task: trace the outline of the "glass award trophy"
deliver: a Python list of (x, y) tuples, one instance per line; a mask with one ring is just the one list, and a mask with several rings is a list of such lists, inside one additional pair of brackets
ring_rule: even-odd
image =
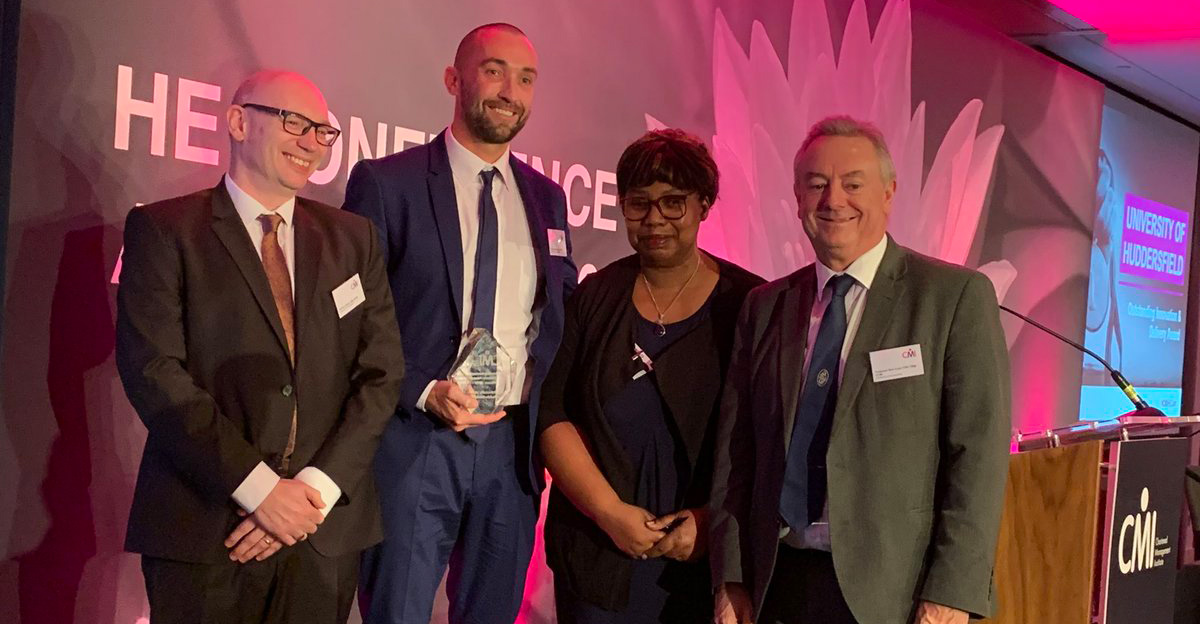
[(475, 328), (470, 332), (460, 354), (454, 364), (448, 379), (458, 385), (460, 389), (474, 397), (478, 402), (475, 413), (487, 414), (495, 412), (501, 408), (501, 401), (507, 394), (513, 383), (515, 364), (508, 354), (487, 329)]

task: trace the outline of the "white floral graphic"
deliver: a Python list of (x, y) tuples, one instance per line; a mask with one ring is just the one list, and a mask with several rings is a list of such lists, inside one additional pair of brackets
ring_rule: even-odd
[[(875, 123), (884, 134), (894, 158), (899, 182), (888, 229), (898, 242), (925, 254), (958, 264), (965, 263), (975, 236), (1004, 126), (996, 125), (979, 131), (981, 100), (967, 102), (943, 138), (922, 185), (925, 138), (925, 102), (912, 109), (911, 80), (912, 32), (909, 0), (891, 0), (884, 9), (872, 38), (863, 0), (853, 2), (836, 61), (824, 0), (795, 0), (787, 52), (787, 71), (760, 22), (753, 23), (748, 54), (738, 43), (720, 10), (716, 12), (713, 47), (713, 91), (716, 133), (712, 138), (714, 157), (723, 176), (720, 203), (699, 235), (702, 247), (741, 264), (767, 278), (777, 278), (813, 260), (812, 252), (795, 212), (791, 167), (792, 156), (811, 124), (831, 114), (846, 114)], [(993, 280), (1001, 299), (1017, 274), (1011, 264), (1002, 260), (979, 268)], [(663, 127), (662, 123), (647, 114), (648, 128)]]

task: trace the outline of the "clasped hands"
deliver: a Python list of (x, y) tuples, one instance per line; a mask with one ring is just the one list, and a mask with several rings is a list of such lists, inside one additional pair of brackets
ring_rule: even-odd
[(322, 510), (326, 505), (317, 489), (295, 479), (280, 479), (272, 490), (251, 515), (239, 509), (239, 515), (245, 517), (227, 538), (223, 544), (230, 549), (230, 559), (239, 563), (245, 563), (251, 560), (263, 561), (277, 552), (284, 546), (292, 546), (313, 534), (324, 519)]
[(633, 558), (646, 559), (663, 556), (678, 561), (693, 561), (703, 556), (707, 549), (706, 539), (702, 536), (707, 535), (707, 509), (687, 509), (657, 517), (641, 507), (618, 501), (597, 515), (595, 521), (621, 551)]

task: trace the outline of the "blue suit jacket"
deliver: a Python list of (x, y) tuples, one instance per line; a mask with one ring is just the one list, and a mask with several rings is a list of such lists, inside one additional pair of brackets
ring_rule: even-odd
[[(373, 220), (381, 238), (403, 344), (406, 367), (397, 415), (417, 421), (414, 433), (442, 425), (437, 417), (414, 408), (430, 380), (446, 378), (457, 353), (462, 332), (463, 257), (456, 196), (443, 132), (429, 143), (382, 158), (361, 161), (353, 169), (346, 188), (345, 209)], [(543, 486), (540, 464), (533, 460), (533, 438), (542, 384), (560, 342), (564, 320), (564, 303), (577, 283), (577, 270), (570, 256), (571, 245), (566, 220), (566, 199), (562, 188), (510, 154), (510, 163), (526, 210), (538, 270), (535, 309), (540, 314), (538, 335), (529, 347), (532, 381), (528, 423), (517, 423), (527, 448), (521, 449), (529, 464), (529, 485), (535, 492)], [(567, 256), (550, 255), (548, 233), (553, 228), (567, 235)]]

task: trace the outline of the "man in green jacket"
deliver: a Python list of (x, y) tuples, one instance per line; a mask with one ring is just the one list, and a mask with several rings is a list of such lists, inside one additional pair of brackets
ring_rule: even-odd
[(896, 244), (885, 232), (897, 180), (882, 134), (870, 124), (834, 116), (815, 125), (797, 153), (794, 168), (799, 215), (819, 261), (753, 291), (742, 310), (722, 402), (713, 492), (710, 559), (716, 591), (715, 621), (721, 624), (838, 624), (965, 624), (970, 615), (987, 616), (993, 611), (992, 571), (1005, 485), (1010, 425), (1009, 364), (993, 286), (983, 274), (923, 256)]

